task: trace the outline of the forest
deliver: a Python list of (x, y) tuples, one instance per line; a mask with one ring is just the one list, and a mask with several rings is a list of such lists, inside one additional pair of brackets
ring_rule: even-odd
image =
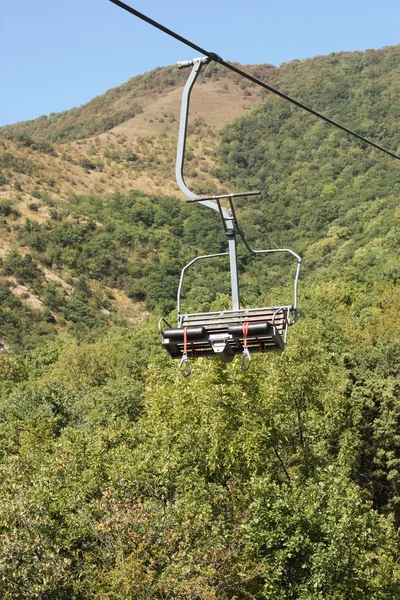
[[(152, 194), (133, 189), (125, 193), (73, 194), (66, 200), (43, 191), (32, 198), (30, 216), (22, 218), (15, 197), (0, 200), (0, 226), (15, 240), (13, 249), (0, 259), (0, 340), (8, 346), (0, 354), (0, 596), (6, 600), (82, 600), (100, 598), (107, 600), (391, 600), (400, 597), (400, 326), (396, 319), (400, 303), (399, 228), (400, 162), (352, 139), (277, 99), (265, 98), (259, 106), (222, 128), (213, 160), (212, 175), (223, 190), (261, 189), (262, 195), (236, 201), (239, 220), (253, 248), (290, 247), (302, 256), (304, 265), (299, 288), (299, 322), (290, 329), (286, 351), (255, 356), (249, 371), (242, 372), (239, 359), (228, 365), (207, 358), (193, 362), (191, 378), (184, 380), (161, 344), (156, 322), (162, 314), (174, 323), (180, 268), (197, 254), (225, 251), (226, 241), (218, 215), (169, 195)], [(274, 72), (281, 89), (399, 154), (400, 78), (400, 46), (377, 50), (339, 54), (288, 63)], [(279, 257), (251, 259), (239, 244), (239, 265), (243, 305), (255, 307), (291, 302), (294, 264)], [(196, 311), (230, 308), (228, 264), (215, 263), (191, 271), (183, 295), (184, 309)], [(46, 143), (58, 143), (54, 116), (47, 138), (39, 123), (29, 124), (30, 150), (53, 158)], [(28, 164), (0, 154), (0, 179), (4, 190), (18, 169), (35, 169), (32, 153)], [(115, 297), (123, 292), (142, 312), (133, 323), (116, 310)], [(40, 298), (40, 309), (29, 306), (16, 285)], [(23, 148), (27, 142), (9, 129), (2, 133)], [(46, 270), (60, 274), (60, 280), (46, 278)], [(34, 218), (44, 208), (49, 211), (47, 219)], [(62, 128), (73, 116), (62, 114)], [(251, 84), (243, 92), (254, 94)], [(215, 68), (212, 77), (223, 77)]]

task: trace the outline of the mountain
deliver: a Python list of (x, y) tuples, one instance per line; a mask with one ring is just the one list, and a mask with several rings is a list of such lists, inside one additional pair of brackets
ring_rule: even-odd
[[(193, 376), (185, 381), (161, 346), (156, 326), (160, 315), (175, 319), (175, 297), (181, 267), (198, 253), (223, 252), (227, 243), (217, 214), (181, 201), (173, 177), (180, 94), (187, 74), (171, 67), (140, 76), (77, 109), (0, 129), (0, 474), (0, 594), (9, 600), (24, 598), (231, 600), (313, 599), (386, 600), (400, 597), (400, 435), (400, 326), (396, 317), (400, 304), (399, 227), (400, 163), (211, 64), (195, 89), (186, 168), (190, 184), (199, 192), (262, 190), (261, 195), (236, 200), (239, 221), (253, 248), (290, 247), (304, 257), (299, 292), (299, 322), (291, 329), (285, 353), (256, 355), (249, 371), (242, 372), (237, 361), (227, 366), (215, 360), (192, 360)], [(399, 154), (400, 45), (366, 52), (338, 53), (281, 65), (244, 67), (278, 88)], [(291, 301), (294, 267), (291, 262), (274, 257), (251, 259), (241, 244), (238, 253), (243, 305), (264, 307)], [(228, 265), (212, 263), (192, 270), (182, 296), (188, 311), (230, 308)]]
[[(147, 192), (151, 191), (176, 193), (177, 189), (171, 177), (171, 163), (174, 159), (180, 106), (180, 100), (187, 72), (176, 67), (166, 67), (132, 78), (128, 82), (101, 95), (81, 107), (37, 119), (0, 128), (0, 136), (7, 139), (20, 141), (27, 147), (57, 156), (58, 160), (52, 162), (53, 168), (65, 173), (64, 179), (69, 176), (78, 179), (72, 184), (80, 191), (92, 190), (98, 193), (117, 189), (126, 190), (130, 185)], [(191, 138), (192, 152), (201, 152), (201, 147), (209, 143), (213, 146), (215, 135), (223, 126), (252, 109), (261, 100), (262, 94), (258, 89), (252, 95), (235, 74), (223, 70), (218, 66), (210, 65), (201, 77), (193, 96), (191, 111), (193, 134)], [(262, 76), (275, 73), (276, 69), (270, 65), (250, 66), (250, 71)], [(93, 171), (90, 178), (82, 176), (82, 169), (71, 168), (71, 163)], [(62, 187), (65, 194), (71, 193), (71, 186)], [(52, 151), (52, 143), (57, 145), (57, 150)], [(132, 169), (120, 169), (121, 164)]]
[[(22, 256), (33, 252), (35, 261), (39, 261), (39, 270), (28, 280), (15, 277), (15, 268), (7, 267), (3, 275), (5, 302), (14, 306), (8, 309), (1, 334), (6, 343), (31, 345), (31, 339), (51, 335), (73, 320), (70, 310), (58, 315), (43, 295), (48, 286), (58, 286), (58, 292), (69, 298), (76, 288), (70, 272), (74, 265), (39, 256), (43, 244), (26, 245), (26, 237), (41, 227), (46, 233), (59, 221), (65, 221), (60, 228), (72, 229), (71, 220), (79, 228), (80, 220), (85, 225), (88, 216), (100, 226), (98, 217), (86, 201), (89, 214), (80, 214), (79, 197), (88, 194), (106, 198), (109, 194), (129, 195), (133, 189), (150, 194), (176, 194), (177, 188), (173, 178), (180, 100), (186, 74), (174, 66), (139, 76), (95, 99), (81, 108), (27, 122), (1, 128), (0, 174), (3, 224), (0, 254), (3, 258), (15, 250)], [(188, 158), (199, 156), (199, 164), (191, 169), (191, 181), (196, 182), (199, 173), (212, 164), (218, 131), (227, 123), (250, 110), (262, 98), (259, 93), (249, 96), (236, 77), (222, 72), (220, 68), (211, 66), (200, 80), (198, 89), (193, 96), (193, 119), (188, 146)], [(143, 305), (132, 302), (122, 289), (128, 286), (117, 282), (118, 276), (114, 274), (96, 285), (96, 275), (90, 280), (90, 303), (81, 289), (81, 300), (93, 308), (86, 307), (87, 316), (79, 315), (78, 320), (84, 329), (106, 325), (109, 317), (134, 322), (143, 311)], [(211, 174), (198, 187), (205, 191), (214, 189), (218, 182)], [(276, 72), (272, 66), (250, 67), (261, 76), (265, 72)], [(125, 267), (130, 249), (124, 249), (119, 260)], [(128, 290), (134, 300), (143, 298), (143, 292)], [(142, 257), (160, 244), (153, 240), (148, 242), (154, 248), (148, 251), (140, 250)], [(87, 226), (86, 238), (98, 234)], [(27, 323), (32, 321), (37, 322), (33, 330)], [(21, 334), (21, 327), (28, 330), (28, 335)], [(205, 157), (205, 146), (209, 155)]]
[[(2, 230), (0, 252), (6, 264), (2, 279), (9, 307), (1, 335), (6, 343), (31, 344), (32, 328), (24, 342), (21, 332), (22, 322), (37, 321), (37, 340), (69, 327), (85, 331), (107, 326), (107, 322), (134, 321), (147, 309), (171, 310), (180, 266), (197, 251), (222, 250), (224, 241), (216, 220), (203, 212), (197, 229), (197, 208), (185, 209), (180, 202), (160, 199), (160, 195), (175, 195), (174, 162), (181, 94), (187, 73), (171, 66), (134, 78), (77, 109), (0, 129), (0, 165)], [(206, 67), (193, 93), (186, 166), (189, 184), (200, 194), (255, 187), (263, 192), (260, 200), (238, 202), (240, 217), (251, 242), (271, 246), (292, 246), (305, 256), (305, 275), (312, 266), (314, 277), (326, 277), (327, 263), (336, 262), (336, 274), (348, 272), (352, 263), (356, 270), (397, 280), (397, 258), (395, 254), (398, 163), (364, 147), (339, 132), (215, 64)], [(399, 134), (399, 46), (376, 51), (344, 53), (288, 63), (278, 69), (266, 64), (244, 68), (276, 87), (398, 152)], [(254, 303), (263, 291), (288, 280), (278, 263), (273, 280), (264, 269), (249, 265), (244, 291), (244, 300)], [(217, 278), (211, 294), (199, 283), (192, 295), (212, 300), (219, 290), (228, 293), (227, 281)], [(66, 308), (79, 297), (86, 308), (81, 307), (77, 323), (72, 323), (78, 307)], [(25, 254), (37, 270), (23, 278)], [(55, 301), (45, 295), (55, 287), (64, 299)], [(17, 251), (22, 266), (8, 265), (14, 255)], [(106, 257), (110, 246), (115, 249), (113, 261)], [(367, 264), (357, 260), (363, 253), (369, 257)], [(176, 263), (167, 258), (169, 244)], [(165, 213), (178, 215), (171, 221)], [(248, 260), (242, 256), (242, 271)], [(76, 285), (83, 280), (78, 296)], [(131, 207), (140, 203), (139, 213)]]

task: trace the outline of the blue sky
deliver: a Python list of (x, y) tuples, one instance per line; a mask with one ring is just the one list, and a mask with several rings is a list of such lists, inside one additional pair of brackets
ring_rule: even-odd
[[(71, 0), (64, 2), (53, 0), (3, 0), (0, 18), (0, 125), (29, 119), (77, 106), (140, 73), (187, 58), (193, 58), (193, 51), (122, 10), (107, 0)], [(129, 4), (227, 60), (235, 60), (243, 64), (268, 62), (278, 66), (283, 62), (346, 50), (362, 50), (400, 43), (400, 0), (295, 0), (195, 0), (124, 0)]]

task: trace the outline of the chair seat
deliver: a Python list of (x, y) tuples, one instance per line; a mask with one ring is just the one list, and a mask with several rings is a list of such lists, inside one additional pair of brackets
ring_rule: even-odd
[(189, 357), (194, 358), (216, 355), (224, 362), (230, 362), (236, 354), (242, 354), (245, 346), (251, 352), (283, 351), (285, 344), (291, 306), (283, 306), (253, 309), (244, 309), (237, 311), (223, 311), (208, 313), (197, 313), (181, 315), (176, 329), (171, 328), (165, 329), (162, 333), (162, 344), (173, 358), (181, 358), (184, 353), (186, 335), (186, 350)]

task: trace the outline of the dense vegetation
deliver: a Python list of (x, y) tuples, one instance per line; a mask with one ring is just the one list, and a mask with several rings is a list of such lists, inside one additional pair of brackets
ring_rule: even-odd
[[(16, 350), (30, 347), (34, 335), (55, 334), (51, 322), (56, 322), (72, 333), (82, 335), (94, 330), (102, 330), (107, 322), (118, 323), (117, 315), (112, 313), (112, 288), (123, 289), (129, 298), (137, 302), (144, 302), (147, 309), (169, 312), (175, 305), (177, 283), (182, 266), (198, 252), (222, 252), (225, 242), (217, 214), (210, 214), (202, 208), (189, 206), (173, 197), (156, 198), (133, 192), (127, 197), (116, 194), (103, 198), (92, 196), (76, 196), (52, 210), (52, 218), (42, 224), (27, 218), (22, 226), (14, 226), (20, 247), (30, 252), (24, 256), (15, 251), (9, 253), (0, 265), (0, 273), (30, 288), (41, 300), (47, 310), (35, 314), (40, 327), (40, 333), (30, 328), (23, 318), (25, 312), (31, 320), (34, 313), (23, 305), (12, 293), (10, 282), (3, 284), (3, 319), (0, 323), (0, 337)], [(205, 308), (222, 292), (229, 292), (229, 279), (226, 261), (223, 265), (213, 264), (193, 273), (187, 301), (194, 308)], [(68, 285), (46, 280), (42, 268), (69, 273)], [(111, 311), (108, 320), (100, 309)], [(93, 283), (101, 284), (100, 288), (93, 289)], [(13, 205), (7, 204), (9, 213)], [(211, 279), (215, 269), (217, 277)]]
[[(177, 284), (182, 266), (197, 254), (224, 252), (226, 243), (218, 214), (198, 206), (188, 205), (172, 197), (149, 197), (133, 190), (128, 196), (115, 194), (104, 197), (74, 195), (68, 203), (62, 202), (51, 208), (51, 218), (43, 223), (27, 218), (22, 225), (13, 225), (20, 248), (29, 252), (23, 256), (17, 252), (10, 252), (0, 264), (0, 274), (12, 280), (2, 284), (4, 297), (3, 310), (4, 317), (0, 324), (0, 338), (12, 347), (14, 351), (32, 347), (47, 337), (54, 337), (55, 324), (80, 337), (102, 332), (107, 324), (122, 324), (112, 307), (113, 289), (123, 290), (134, 302), (143, 302), (146, 309), (166, 314), (175, 308)], [(294, 266), (288, 262), (273, 258), (250, 262), (242, 247), (239, 256), (240, 273), (245, 275), (242, 284), (242, 300), (248, 304), (260, 301), (260, 296), (265, 286), (279, 288), (270, 290), (270, 297), (278, 301), (282, 298), (281, 285), (287, 285), (284, 301), (289, 302), (292, 296), (290, 287)], [(207, 310), (211, 304), (228, 308), (229, 281), (228, 260), (217, 259), (199, 266), (188, 273), (183, 292), (185, 308), (192, 310)], [(12, 286), (15, 281), (20, 285), (26, 285), (41, 301), (45, 310), (33, 312), (12, 294)], [(47, 281), (44, 272), (46, 268), (58, 273), (68, 273), (67, 285), (54, 281)], [(12, 203), (7, 203), (7, 212), (13, 213)], [(37, 327), (28, 325), (30, 320), (37, 323)], [(271, 265), (275, 268), (272, 275), (268, 270)]]
[[(8, 338), (18, 352), (0, 352), (0, 593), (5, 599), (216, 600), (390, 600), (400, 597), (400, 503), (400, 328), (396, 316), (400, 307), (399, 234), (399, 167), (394, 160), (352, 143), (349, 139), (278, 101), (272, 101), (223, 131), (216, 173), (228, 188), (262, 188), (262, 198), (238, 202), (241, 222), (253, 246), (290, 246), (305, 257), (300, 292), (301, 321), (290, 330), (288, 347), (282, 355), (257, 356), (247, 374), (235, 363), (227, 366), (215, 361), (198, 361), (188, 382), (159, 346), (156, 324), (159, 313), (172, 310), (180, 267), (196, 253), (222, 250), (225, 243), (217, 216), (169, 197), (149, 197), (134, 191), (127, 195), (79, 196), (54, 204), (50, 219), (42, 223), (29, 220), (14, 229), (22, 252), (7, 254), (1, 267), (6, 276), (29, 285), (43, 301), (48, 319), (43, 337), (51, 338), (64, 322), (64, 334), (41, 343), (28, 337), (29, 309), (6, 287), (0, 290), (2, 328), (14, 317), (15, 333)], [(331, 56), (287, 64), (280, 72), (282, 88), (398, 152), (398, 117), (400, 109), (399, 47), (375, 51)], [(250, 261), (240, 249), (244, 303), (262, 304), (290, 298), (292, 267), (284, 261)], [(185, 291), (185, 305), (194, 309), (229, 306), (227, 269), (214, 263), (192, 273)], [(133, 328), (102, 311), (109, 290), (120, 288), (155, 313)], [(73, 292), (44, 278), (44, 267), (68, 274)], [(0, 216), (15, 228), (15, 207), (5, 203)]]
[(77, 344), (71, 338), (43, 347), (19, 359), (2, 353), (3, 396), (1, 430), (2, 449), (1, 520), (2, 553), (0, 587), (4, 598), (265, 598), (301, 598), (392, 599), (400, 593), (399, 542), (396, 531), (400, 477), (398, 431), (400, 408), (398, 374), (400, 355), (398, 342), (383, 340), (373, 349), (349, 349), (344, 330), (327, 331), (322, 319), (305, 320), (295, 329), (285, 355), (258, 359), (249, 373), (243, 374), (236, 365), (200, 362), (191, 381), (185, 382), (158, 348), (154, 321), (134, 332), (111, 333), (94, 344)]

